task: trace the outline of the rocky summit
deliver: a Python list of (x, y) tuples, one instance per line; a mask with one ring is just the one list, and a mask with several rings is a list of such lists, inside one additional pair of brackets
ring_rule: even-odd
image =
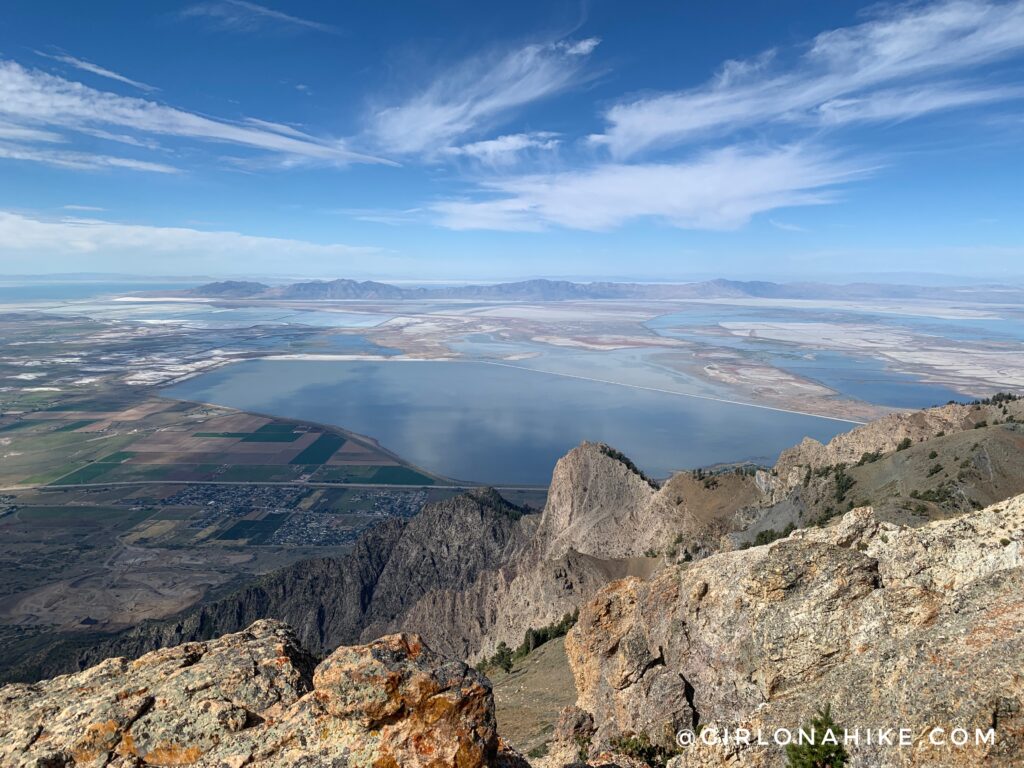
[(437, 656), (415, 635), (394, 634), (361, 646), (340, 648), (317, 666), (297, 642), (293, 630), (276, 621), (258, 621), (245, 631), (203, 643), (190, 643), (146, 654), (135, 661), (115, 657), (82, 672), (31, 685), (15, 684), (0, 689), (0, 765), (11, 768), (190, 766), (217, 768), (468, 768), (513, 763), (510, 755), (499, 756), (491, 690), (487, 679), (462, 663)]

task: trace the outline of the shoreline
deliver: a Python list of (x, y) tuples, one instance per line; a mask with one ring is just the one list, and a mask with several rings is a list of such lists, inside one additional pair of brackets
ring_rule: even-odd
[[(868, 422), (858, 420), (803, 411), (797, 409), (774, 406), (662, 388), (528, 367), (495, 360), (477, 360), (449, 357), (429, 358), (394, 356), (311, 354), (297, 354), (267, 355), (224, 362), (224, 365), (247, 360), (331, 362), (379, 362), (410, 363), (439, 362), (489, 365), (578, 380), (676, 396), (703, 400), (744, 407), (755, 408), (860, 426)], [(215, 368), (211, 367), (179, 378), (162, 386), (170, 386)]]

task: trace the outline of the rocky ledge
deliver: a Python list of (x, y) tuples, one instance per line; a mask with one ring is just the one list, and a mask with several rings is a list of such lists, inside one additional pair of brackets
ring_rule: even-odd
[[(667, 568), (649, 580), (625, 579), (610, 584), (583, 608), (565, 643), (579, 695), (573, 728), (564, 728), (566, 745), (552, 754), (575, 753), (583, 743), (591, 758), (624, 743), (646, 745), (672, 768), (723, 766), (771, 767), (787, 765), (786, 752), (775, 743), (775, 728), (795, 733), (828, 704), (838, 727), (861, 733), (860, 743), (847, 745), (851, 766), (1019, 766), (1024, 751), (1024, 495), (977, 512), (911, 529), (880, 521), (868, 507), (852, 510), (833, 527), (804, 529), (770, 545), (714, 555), (699, 562)], [(910, 745), (894, 746), (876, 741), (879, 730), (908, 728)], [(679, 751), (673, 737), (680, 731), (704, 734), (708, 740)], [(765, 735), (766, 745), (736, 743), (738, 729)], [(728, 744), (715, 739), (727, 730), (734, 736)]]
[(394, 634), (362, 646), (340, 648), (317, 666), (285, 624), (264, 619), (239, 633), (151, 652), (138, 659), (113, 658), (87, 670), (31, 685), (17, 684), (0, 688), (0, 765), (12, 768), (138, 768), (142, 766), (193, 766), (207, 768), (465, 768), (517, 764), (513, 755), (500, 755), (489, 681), (466, 665), (437, 656), (416, 635)]

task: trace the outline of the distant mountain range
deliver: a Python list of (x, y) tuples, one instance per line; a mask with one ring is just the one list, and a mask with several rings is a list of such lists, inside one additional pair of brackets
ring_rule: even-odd
[(808, 282), (782, 283), (717, 279), (708, 281), (685, 283), (574, 282), (559, 280), (537, 279), (515, 282), (431, 288), (405, 288), (381, 282), (338, 279), (326, 281), (308, 281), (273, 287), (259, 282), (230, 280), (210, 283), (178, 292), (173, 295), (228, 300), (428, 300), (437, 299), (503, 301), (629, 300), (737, 298), (848, 300), (883, 299), (921, 299), (982, 302), (1019, 303), (1024, 299), (1024, 289), (1010, 286), (982, 285), (949, 287), (856, 283), (841, 285)]

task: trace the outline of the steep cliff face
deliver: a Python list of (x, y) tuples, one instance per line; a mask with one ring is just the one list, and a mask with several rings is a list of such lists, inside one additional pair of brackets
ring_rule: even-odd
[[(426, 594), (439, 588), (455, 590), (472, 583), (478, 574), (503, 562), (528, 539), (534, 525), (493, 491), (480, 491), (433, 504), (413, 520), (387, 520), (362, 537), (347, 557), (306, 560), (259, 578), (245, 588), (167, 620), (147, 623), (84, 647), (68, 643), (42, 649), (36, 658), (26, 660), (16, 672), (18, 679), (33, 679), (81, 669), (113, 655), (137, 656), (155, 649), (185, 642), (204, 640), (240, 630), (259, 619), (270, 618), (284, 621), (294, 628), (301, 642), (314, 653), (323, 654), (343, 644), (369, 639), (402, 626), (401, 618)], [(436, 638), (442, 634), (436, 622), (423, 622)]]
[[(770, 545), (715, 555), (690, 565), (667, 568), (650, 580), (626, 579), (610, 584), (586, 605), (565, 643), (579, 694), (578, 706), (594, 718), (594, 753), (624, 734), (643, 734), (668, 749), (678, 729), (794, 729), (804, 725), (821, 706), (831, 703), (836, 722), (848, 728), (909, 728), (914, 735), (913, 747), (847, 746), (856, 765), (940, 765), (1018, 765), (1024, 750), (1024, 601), (1024, 495), (975, 513), (911, 529), (879, 521), (870, 509), (856, 509), (831, 528), (802, 530)], [(692, 745), (673, 760), (672, 766), (783, 766), (787, 760), (780, 746)], [(931, 744), (926, 735), (932, 727), (995, 729), (995, 744), (949, 749)]]
[(204, 643), (191, 643), (150, 653), (134, 661), (116, 657), (82, 672), (32, 685), (11, 685), (0, 689), (0, 763), (11, 768), (99, 766), (127, 767), (189, 765), (198, 768), (356, 768), (481, 768), (500, 764), (515, 765), (513, 757), (499, 754), (491, 690), (487, 680), (463, 664), (440, 657), (414, 635), (389, 635), (364, 646), (339, 648), (316, 668), (287, 625), (261, 620), (244, 631)]
[(656, 487), (605, 444), (583, 443), (558, 461), (554, 469), (547, 502), (538, 532), (537, 541), (541, 556), (548, 558), (561, 556), (570, 550), (602, 558), (640, 556), (653, 537), (661, 533), (662, 522), (651, 509), (658, 492)]
[(398, 630), (419, 632), (434, 648), (458, 658), (473, 658), (491, 651), (500, 642), (517, 645), (529, 627), (541, 627), (571, 611), (611, 579), (650, 571), (652, 565), (639, 555), (654, 541), (663, 542), (680, 515), (662, 503), (656, 488), (604, 445), (584, 444), (559, 462), (552, 485), (553, 498), (539, 519), (508, 503), (492, 490), (480, 490), (430, 505), (409, 521), (390, 520), (373, 530), (344, 558), (305, 561), (260, 578), (244, 589), (169, 620), (148, 623), (88, 647), (48, 649), (22, 668), (28, 680), (81, 668), (113, 655), (137, 655), (162, 647), (238, 631), (257, 619), (274, 617), (294, 627), (302, 643), (316, 654)]

